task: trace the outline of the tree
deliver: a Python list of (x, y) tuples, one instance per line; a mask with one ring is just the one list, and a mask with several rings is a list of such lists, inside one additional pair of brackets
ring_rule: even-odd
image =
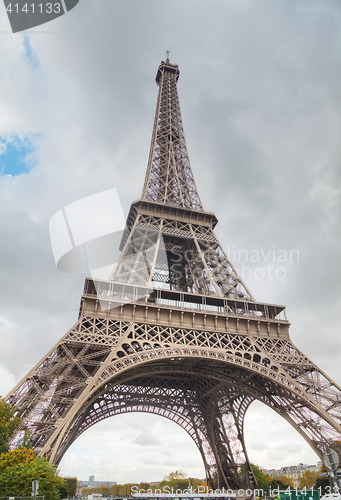
[(302, 489), (306, 486), (309, 490), (312, 486), (315, 486), (316, 481), (319, 476), (319, 472), (312, 471), (306, 470), (303, 475), (304, 476), (300, 478), (299, 487), (301, 489)]
[(0, 455), (0, 491), (3, 496), (30, 496), (32, 489), (32, 480), (38, 480), (39, 484), (39, 495), (45, 495), (45, 500), (59, 500), (59, 490), (63, 485), (63, 480), (57, 473), (56, 466), (49, 463), (46, 459), (36, 456), (33, 450), (24, 448), (22, 449), (16, 449)]
[[(286, 489), (289, 485), (293, 487), (291, 480), (285, 476), (278, 478), (273, 478), (263, 472), (259, 466), (252, 464), (251, 465), (252, 470), (258, 485), (259, 486), (253, 485), (251, 489), (255, 489), (262, 490), (264, 495), (270, 493), (270, 487), (272, 492), (275, 489), (282, 489), (280, 490)], [(246, 466), (241, 467), (240, 475), (242, 480), (245, 480), (246, 472), (248, 470)]]
[(77, 491), (77, 478), (70, 478), (68, 477), (63, 479), (65, 490), (66, 488), (66, 494), (67, 498), (70, 498), (76, 495)]
[(323, 495), (329, 492), (325, 489), (330, 487), (329, 478), (327, 477), (318, 477), (316, 480), (315, 484), (315, 488), (318, 489), (321, 487), (322, 496)]
[(198, 486), (202, 486), (203, 485), (203, 481), (201, 479), (195, 478), (191, 478), (191, 484), (193, 491), (198, 492)]
[(239, 474), (240, 479), (242, 484), (245, 489), (257, 489), (265, 491), (268, 491), (269, 485), (268, 476), (263, 472), (259, 466), (252, 464), (250, 464), (256, 483), (254, 482), (251, 473), (252, 484), (250, 484), (250, 470), (248, 465), (244, 464), (241, 468)]
[(281, 478), (274, 478), (270, 480), (269, 486), (270, 486), (272, 491), (277, 490), (283, 490), (287, 488), (285, 484), (282, 482)]
[(60, 498), (64, 499), (67, 498), (67, 490), (64, 484), (63, 485), (59, 487), (59, 494)]
[[(134, 483), (127, 483), (122, 486), (122, 495), (124, 496), (131, 497), (131, 490), (132, 486), (136, 486), (136, 484)], [(148, 485), (150, 484), (148, 483), (143, 483)]]
[(145, 482), (141, 482), (138, 487), (139, 490), (143, 489), (146, 492), (150, 487), (150, 483)]
[(19, 449), (27, 448), (28, 449), (32, 449), (32, 443), (33, 435), (31, 431), (26, 429), (24, 432), (24, 434), (16, 447)]
[(179, 478), (172, 481), (171, 480), (171, 484), (174, 488), (174, 491), (179, 490), (184, 491), (188, 489), (190, 485), (190, 481), (189, 478), (184, 479), (186, 478), (181, 479)]
[(8, 442), (12, 436), (20, 421), (18, 417), (15, 417), (15, 409), (5, 402), (3, 398), (0, 397), (0, 453), (7, 453), (9, 449)]
[(173, 488), (174, 491), (179, 490), (183, 491), (189, 488), (189, 487), (191, 483), (191, 479), (188, 477), (186, 477), (186, 475), (183, 471), (179, 470), (174, 471), (176, 472), (172, 472), (166, 475), (163, 480), (159, 483), (159, 487), (162, 489), (166, 486), (170, 487), (168, 488)]
[[(122, 485), (121, 485), (115, 484), (117, 485), (112, 485), (110, 491), (110, 495), (117, 496), (122, 496)], [(83, 488), (82, 491), (83, 493)]]
[(259, 466), (252, 464), (251, 463), (251, 467), (255, 478), (257, 482), (257, 484), (253, 485), (253, 489), (254, 488), (260, 489), (264, 491), (268, 491), (269, 487), (269, 483), (268, 476), (261, 470)]
[(287, 477), (286, 475), (282, 475), (280, 479), (283, 484), (284, 485), (286, 486), (290, 486), (292, 488), (296, 487), (295, 486), (292, 479)]
[(175, 479), (183, 479), (187, 478), (186, 474), (183, 471), (179, 470), (174, 471), (176, 472), (172, 472), (167, 475), (164, 476), (164, 481), (172, 481)]

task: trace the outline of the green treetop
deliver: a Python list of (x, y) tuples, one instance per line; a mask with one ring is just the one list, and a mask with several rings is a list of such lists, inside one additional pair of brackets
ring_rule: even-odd
[(0, 453), (7, 453), (9, 449), (8, 442), (12, 436), (19, 423), (19, 418), (15, 417), (15, 409), (5, 402), (3, 398), (0, 397)]

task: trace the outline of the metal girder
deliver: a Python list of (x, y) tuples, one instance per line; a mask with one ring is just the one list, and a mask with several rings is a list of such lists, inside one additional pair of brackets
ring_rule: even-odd
[(153, 130), (151, 146), (146, 177), (142, 195), (142, 199), (198, 210), (202, 210), (201, 202), (197, 191), (188, 156), (183, 127), (177, 88), (177, 82), (179, 75), (178, 67), (167, 62), (161, 64), (158, 70), (157, 82), (159, 86), (159, 92)]

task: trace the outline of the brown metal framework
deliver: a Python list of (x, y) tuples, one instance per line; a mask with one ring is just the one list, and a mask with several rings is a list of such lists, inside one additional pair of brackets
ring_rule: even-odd
[(240, 468), (245, 465), (250, 468), (243, 435), (244, 416), (251, 402), (257, 399), (270, 407), (284, 418), (304, 437), (320, 458), (322, 457), (321, 432), (325, 441), (340, 454), (341, 428), (341, 389), (293, 345), (289, 335), (289, 326), (283, 306), (257, 302), (248, 290), (222, 248), (213, 230), (218, 221), (214, 215), (203, 210), (196, 188), (187, 153), (177, 92), (178, 68), (167, 60), (159, 66), (156, 79), (159, 93), (146, 178), (141, 199), (131, 205), (121, 245), (121, 256), (108, 281), (86, 279), (78, 321), (69, 331), (8, 395), (7, 400), (16, 407), (21, 421), (14, 443), (27, 428), (32, 431), (35, 450), (58, 464), (65, 452), (80, 434), (101, 420), (121, 413), (141, 411), (164, 416), (181, 426), (194, 440), (202, 456), (208, 479), (212, 486), (235, 488), (241, 487)]

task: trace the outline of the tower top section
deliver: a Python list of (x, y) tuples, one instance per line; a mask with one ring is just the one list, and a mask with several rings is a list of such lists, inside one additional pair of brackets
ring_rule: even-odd
[(156, 82), (159, 87), (159, 91), (155, 117), (150, 151), (145, 181), (141, 198), (146, 201), (166, 204), (198, 211), (204, 211), (197, 191), (189, 160), (184, 133), (177, 88), (177, 83), (180, 73), (178, 66), (170, 63), (169, 54), (167, 50), (167, 60), (161, 62), (156, 75)]
[(178, 80), (180, 75), (180, 71), (177, 65), (170, 64), (169, 60), (167, 57), (166, 62), (162, 61), (158, 69), (156, 77), (156, 82), (159, 86), (161, 80), (164, 73), (167, 73), (172, 74), (176, 76), (176, 83)]

